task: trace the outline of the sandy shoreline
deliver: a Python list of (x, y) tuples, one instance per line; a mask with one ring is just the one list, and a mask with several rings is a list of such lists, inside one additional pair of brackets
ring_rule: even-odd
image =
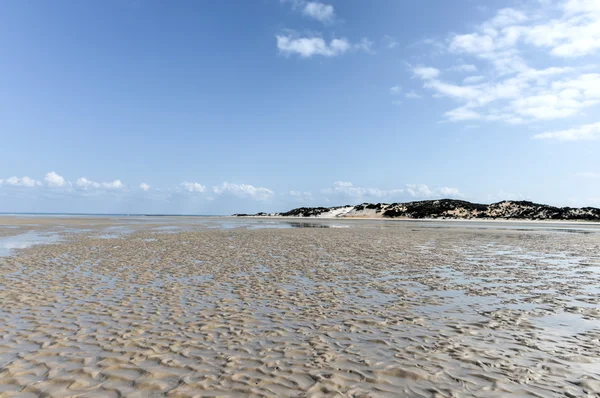
[(453, 396), (596, 396), (600, 388), (600, 234), (585, 231), (565, 233), (519, 229), (453, 227), (432, 229), (425, 223), (386, 223), (392, 227), (256, 229), (240, 220), (225, 228), (226, 219), (189, 223), (184, 220), (131, 223), (122, 220), (29, 218), (27, 223), (0, 217), (0, 243), (24, 235), (58, 238), (43, 244), (13, 249), (0, 262), (0, 397), (75, 396), (130, 397), (259, 396), (286, 397), (311, 396), (438, 397)]

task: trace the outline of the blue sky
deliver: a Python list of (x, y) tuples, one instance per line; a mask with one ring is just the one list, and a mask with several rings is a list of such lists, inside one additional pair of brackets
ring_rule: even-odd
[(600, 205), (600, 2), (595, 0), (483, 1), (334, 1), (274, 0), (206, 2), (196, 1), (8, 1), (0, 3), (0, 212), (105, 212), (226, 214), (234, 212), (274, 211), (303, 206), (402, 201), (452, 197), (482, 202), (521, 198), (558, 205)]

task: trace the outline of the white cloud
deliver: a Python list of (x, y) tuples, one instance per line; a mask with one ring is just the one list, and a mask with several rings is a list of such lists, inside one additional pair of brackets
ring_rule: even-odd
[(422, 98), (422, 95), (421, 95), (416, 92), (412, 90), (405, 94), (405, 97), (411, 99), (418, 99)]
[(88, 179), (84, 177), (80, 177), (76, 182), (76, 185), (81, 188), (85, 189), (94, 188), (99, 188), (100, 184), (96, 182), (88, 180)]
[(307, 2), (304, 7), (302, 13), (307, 16), (325, 23), (332, 21), (335, 17), (335, 11), (333, 6), (331, 5), (318, 2)]
[(477, 120), (483, 118), (479, 113), (467, 107), (460, 107), (449, 111), (445, 113), (446, 117), (451, 121), (456, 121)]
[(521, 11), (510, 8), (505, 8), (499, 10), (494, 18), (488, 21), (484, 25), (484, 30), (488, 30), (490, 28), (500, 28), (517, 24), (527, 21), (528, 17)]
[(456, 52), (461, 52), (473, 54), (488, 54), (495, 49), (493, 38), (489, 36), (474, 33), (470, 34), (460, 35), (454, 37), (450, 45), (450, 50)]
[(532, 45), (549, 49), (551, 54), (558, 57), (578, 57), (592, 54), (600, 48), (600, 9), (596, 0), (569, 0), (563, 3), (564, 14), (557, 18), (530, 26), (523, 29), (523, 35), (525, 42)]
[(490, 121), (501, 121), (509, 124), (526, 123), (569, 118), (582, 114), (586, 109), (600, 104), (600, 74), (592, 72), (598, 68), (583, 61), (566, 67), (559, 58), (572, 58), (597, 55), (600, 48), (600, 0), (559, 0), (523, 3), (523, 9), (505, 8), (497, 11), (495, 16), (479, 25), (471, 32), (451, 36), (445, 49), (450, 55), (457, 54), (460, 65), (450, 70), (474, 71), (478, 69), (473, 64), (462, 62), (467, 55), (488, 64), (487, 74), (467, 77), (461, 81), (440, 77), (439, 68), (414, 68), (413, 73), (424, 81), (422, 85), (436, 95), (450, 98), (459, 103), (457, 107), (445, 113), (446, 119), (455, 122), (476, 119)]
[(101, 183), (101, 185), (103, 188), (110, 189), (120, 189), (125, 188), (124, 184), (119, 180), (113, 180), (115, 181), (105, 183)]
[(0, 185), (6, 185), (18, 187), (27, 187), (29, 188), (39, 186), (42, 184), (38, 181), (27, 176), (21, 177), (12, 176), (6, 179), (0, 179)]
[(76, 182), (75, 185), (79, 188), (84, 190), (97, 189), (117, 190), (125, 188), (125, 185), (118, 179), (111, 182), (98, 182), (90, 180), (84, 177), (80, 177)]
[(576, 177), (591, 178), (600, 178), (600, 173), (594, 172), (582, 172), (574, 174)]
[(297, 37), (293, 33), (276, 35), (277, 45), (279, 52), (284, 55), (289, 56), (295, 54), (303, 58), (310, 58), (318, 55), (328, 57), (333, 57), (338, 56), (350, 51), (362, 51), (371, 53), (373, 42), (365, 38), (355, 43), (351, 43), (347, 38), (334, 38), (328, 42), (319, 36), (305, 37)]
[[(4, 180), (0, 180), (1, 184), (6, 185), (26, 187), (34, 187), (43, 185), (50, 188), (65, 188), (71, 191), (72, 183), (53, 171), (46, 174), (44, 178), (44, 184), (36, 180), (29, 177), (24, 177), (20, 178), (16, 177), (11, 177)], [(119, 180), (115, 180), (111, 182), (103, 182), (101, 183), (90, 180), (82, 176), (81, 178), (77, 179), (74, 186), (82, 190), (98, 189), (117, 190), (126, 188), (124, 184)]]
[(48, 186), (53, 187), (62, 187), (66, 185), (68, 185), (67, 184), (66, 180), (55, 172), (51, 171), (45, 175), (44, 180)]
[(205, 186), (200, 184), (196, 182), (183, 182), (181, 185), (186, 191), (194, 193), (200, 193), (205, 192), (206, 188)]
[(412, 70), (415, 76), (419, 77), (421, 79), (425, 80), (429, 80), (437, 78), (440, 74), (440, 73), (439, 69), (431, 67), (416, 67), (412, 69)]
[(151, 187), (150, 185), (143, 182), (138, 186), (144, 191), (148, 191)]
[(534, 135), (533, 139), (555, 139), (561, 141), (570, 141), (591, 140), (595, 140), (600, 139), (600, 122), (596, 122), (598, 123), (589, 124), (564, 130), (552, 132), (548, 132)]
[(255, 187), (251, 185), (247, 184), (234, 184), (225, 182), (220, 185), (213, 187), (213, 192), (218, 195), (229, 194), (239, 197), (252, 199), (261, 201), (270, 199), (274, 195), (273, 191), (267, 188), (261, 187)]
[(309, 58), (315, 55), (319, 55), (327, 57), (331, 57), (340, 55), (350, 50), (351, 46), (347, 39), (343, 38), (339, 39), (333, 39), (328, 43), (323, 39), (319, 37), (306, 37), (294, 38), (290, 36), (280, 35), (276, 35), (277, 46), (281, 54), (287, 55), (296, 54), (303, 58)]
[(401, 92), (402, 91), (402, 87), (398, 85), (394, 86), (393, 85), (390, 89), (390, 93), (393, 94), (397, 94)]
[(480, 100), (483, 93), (480, 89), (475, 87), (469, 86), (462, 86), (443, 82), (439, 80), (430, 80), (425, 83), (423, 87), (434, 89), (438, 93), (445, 96), (452, 97), (459, 100), (474, 101)]

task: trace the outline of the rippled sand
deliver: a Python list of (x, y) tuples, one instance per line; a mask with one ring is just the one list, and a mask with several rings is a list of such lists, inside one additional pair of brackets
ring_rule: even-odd
[(61, 240), (11, 251), (11, 256), (0, 257), (0, 397), (107, 397), (294, 396), (415, 397), (598, 396), (600, 392), (600, 232), (588, 231), (447, 227), (410, 223), (349, 224), (350, 228), (251, 229), (247, 227), (224, 229), (210, 221), (175, 229), (152, 223), (119, 225), (119, 221), (63, 219), (0, 219), (0, 241), (34, 230), (39, 240), (49, 233)]

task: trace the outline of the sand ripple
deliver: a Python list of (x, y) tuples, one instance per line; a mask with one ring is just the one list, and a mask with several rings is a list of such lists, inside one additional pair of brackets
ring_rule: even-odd
[[(204, 228), (164, 231), (141, 226), (123, 236), (108, 236), (99, 230), (63, 234), (60, 242), (20, 249), (0, 261), (0, 397), (102, 397), (297, 396), (410, 397), (600, 396), (600, 235), (524, 231), (413, 227), (411, 223), (393, 228), (304, 229), (220, 229)], [(3, 230), (4, 235), (23, 233), (19, 230)]]

